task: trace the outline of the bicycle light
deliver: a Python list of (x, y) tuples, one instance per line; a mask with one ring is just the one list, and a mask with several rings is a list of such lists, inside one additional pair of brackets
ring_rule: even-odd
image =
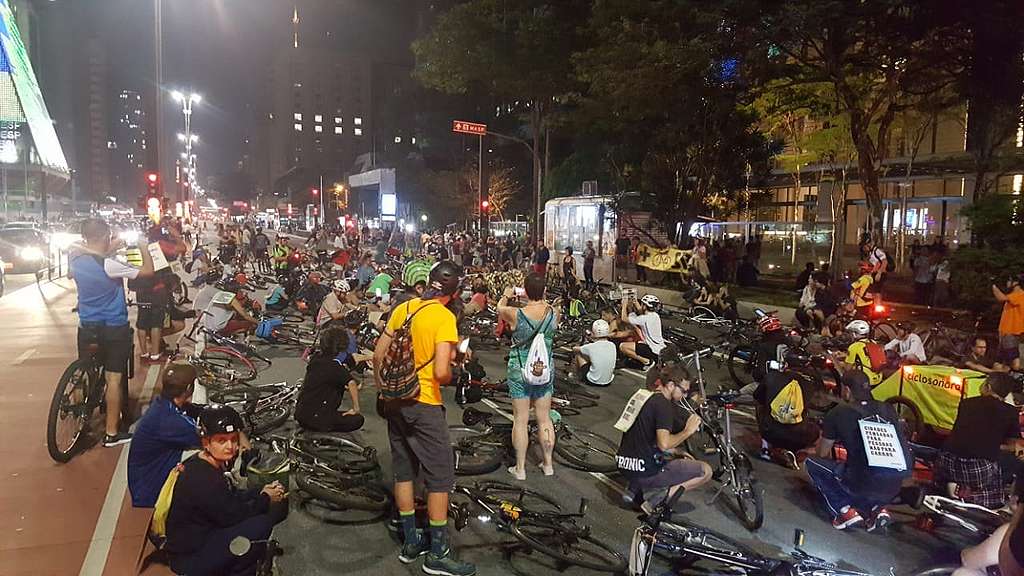
[(877, 314), (883, 314), (886, 312), (886, 308), (884, 305), (880, 304), (876, 304), (874, 307), (874, 312)]
[(479, 522), (484, 523), (489, 523), (491, 520), (491, 515), (481, 514), (476, 517)]
[(912, 375), (914, 372), (914, 367), (911, 365), (907, 365), (902, 368), (904, 375)]

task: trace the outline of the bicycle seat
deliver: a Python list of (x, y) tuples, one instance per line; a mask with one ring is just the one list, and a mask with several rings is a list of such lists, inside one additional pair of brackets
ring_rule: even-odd
[(728, 391), (722, 393), (707, 395), (707, 401), (716, 404), (721, 405), (734, 403), (736, 399), (743, 395), (740, 391)]
[(926, 463), (933, 463), (938, 458), (941, 451), (936, 448), (911, 442), (909, 442), (914, 458)]

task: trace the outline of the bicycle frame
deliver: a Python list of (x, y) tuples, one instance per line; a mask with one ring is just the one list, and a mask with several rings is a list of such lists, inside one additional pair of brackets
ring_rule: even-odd
[(953, 499), (938, 495), (925, 495), (921, 504), (930, 511), (954, 522), (963, 528), (973, 533), (979, 534), (985, 532), (984, 528), (969, 520), (947, 509), (972, 511), (990, 517), (995, 526), (1006, 522), (1010, 520), (994, 510), (975, 504)]

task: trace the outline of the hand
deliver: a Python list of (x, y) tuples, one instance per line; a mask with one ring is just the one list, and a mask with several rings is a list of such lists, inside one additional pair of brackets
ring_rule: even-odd
[(276, 481), (263, 487), (261, 493), (267, 494), (271, 502), (279, 502), (283, 500), (285, 496), (285, 489), (280, 483)]
[(361, 412), (353, 408), (342, 413), (342, 416), (352, 416), (357, 415)]
[(688, 419), (685, 425), (684, 430), (691, 434), (695, 433), (699, 428), (701, 426), (702, 422), (701, 418), (695, 414), (691, 414)]

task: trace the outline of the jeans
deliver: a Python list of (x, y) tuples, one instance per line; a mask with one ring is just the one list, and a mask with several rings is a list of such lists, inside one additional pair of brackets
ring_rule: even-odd
[(584, 278), (585, 280), (585, 285), (587, 289), (593, 289), (594, 285), (595, 285), (593, 273), (593, 265), (592, 263), (588, 265), (585, 263), (583, 267)]
[[(881, 493), (858, 493), (847, 486), (843, 478), (845, 470), (845, 463), (831, 460), (812, 457), (806, 459), (805, 463), (807, 472), (811, 482), (822, 496), (833, 517), (837, 517), (843, 509), (849, 506), (861, 512), (867, 513), (878, 507), (889, 503), (897, 495), (899, 488), (898, 483), (892, 494), (887, 496)], [(878, 484), (889, 483), (888, 474), (881, 474)]]
[[(274, 526), (285, 518), (288, 510), (288, 500), (271, 505), (267, 513), (251, 517), (237, 524), (210, 532), (204, 547), (189, 555), (171, 557), (170, 566), (175, 573), (191, 576), (250, 576), (255, 574), (257, 565), (266, 553), (266, 542), (257, 542), (269, 539)], [(251, 549), (243, 556), (235, 556), (230, 549), (231, 540), (242, 535), (251, 541)]]

